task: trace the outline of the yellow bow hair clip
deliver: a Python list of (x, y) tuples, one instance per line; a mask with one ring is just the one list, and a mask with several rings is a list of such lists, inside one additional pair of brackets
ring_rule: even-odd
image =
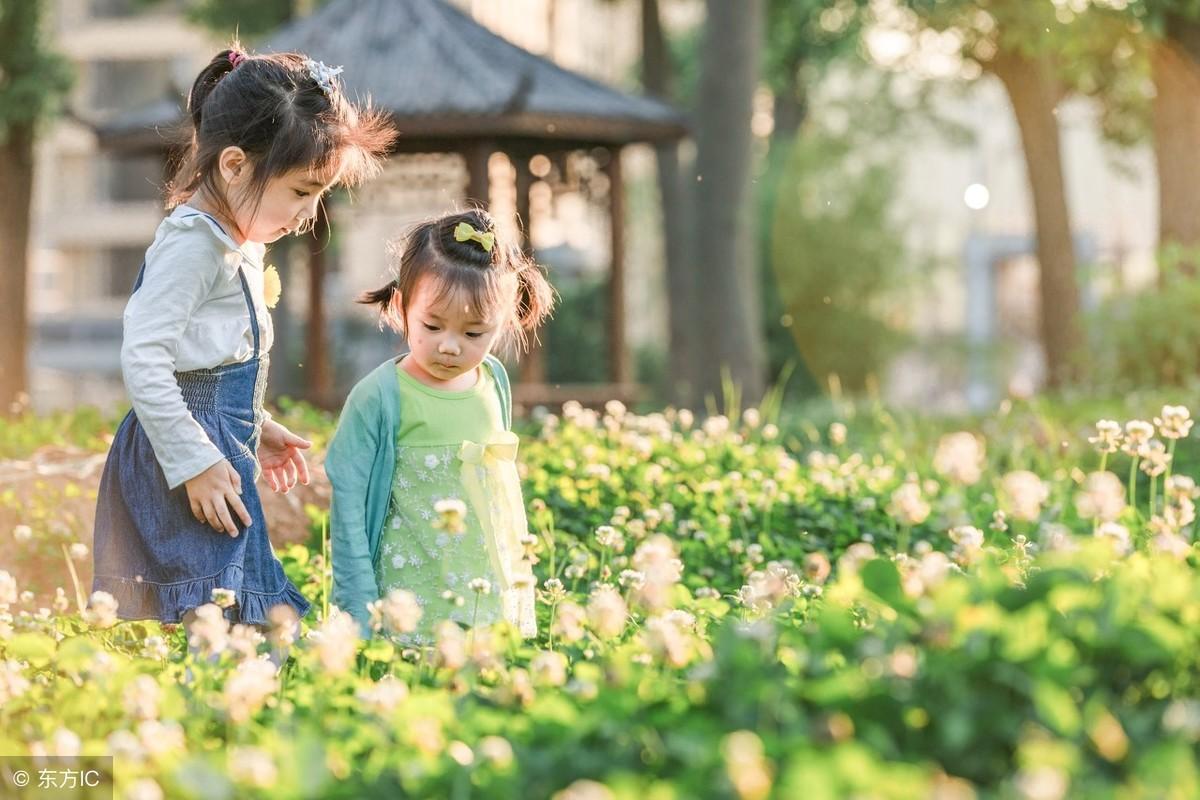
[(459, 242), (476, 241), (486, 251), (490, 253), (495, 243), (495, 233), (490, 231), (488, 232), (481, 232), (476, 229), (468, 222), (460, 222), (454, 230), (454, 239)]

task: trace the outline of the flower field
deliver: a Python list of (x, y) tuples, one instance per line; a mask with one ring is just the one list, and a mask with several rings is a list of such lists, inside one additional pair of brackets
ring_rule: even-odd
[[(1132, 419), (1071, 422), (1026, 405), (954, 427), (898, 420), (882, 409), (844, 409), (819, 423), (766, 408), (697, 419), (687, 412), (636, 415), (613, 403), (601, 414), (574, 405), (539, 417), (524, 433), (521, 460), (539, 602), (539, 637), (523, 641), (508, 629), (439, 628), (436, 646), (422, 650), (403, 644), (420, 611), (399, 591), (373, 606), (375, 636), (364, 642), (350, 619), (330, 606), (322, 495), (314, 494), (300, 530), (276, 530), (278, 555), (315, 608), (303, 621), (277, 613), (267, 634), (224, 623), (221, 592), (202, 610), (189, 648), (179, 627), (117, 621), (111, 597), (88, 594), (90, 530), (79, 514), (96, 492), (86, 480), (39, 480), (0, 490), (0, 537), (0, 755), (114, 755), (117, 796), (130, 798), (381, 797), (683, 800), (687, 798), (1190, 798), (1200, 796), (1200, 556), (1191, 542), (1195, 520), (1191, 420), (1186, 408), (1156, 404), (1125, 410)], [(94, 459), (113, 421), (95, 416), (4, 424), (0, 445), (8, 465), (50, 442)], [(331, 420), (300, 407), (281, 415), (322, 446)], [(278, 672), (266, 655), (290, 655)]]

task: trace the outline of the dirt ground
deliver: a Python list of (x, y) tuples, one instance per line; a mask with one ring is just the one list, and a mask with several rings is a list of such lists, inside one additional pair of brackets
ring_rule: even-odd
[[(0, 496), (6, 496), (6, 502), (0, 504), (0, 568), (13, 573), (22, 588), (29, 587), (41, 596), (45, 589), (60, 585), (70, 591), (69, 579), (61, 555), (56, 558), (47, 556), (57, 548), (44, 546), (34, 549), (39, 555), (21, 550), (29, 547), (16, 541), (12, 534), (16, 525), (27, 524), (34, 528), (36, 536), (43, 536), (45, 531), (91, 547), (95, 514), (95, 501), (106, 455), (67, 448), (45, 447), (28, 459), (0, 461)], [(309, 540), (309, 520), (304, 507), (311, 504), (323, 510), (328, 510), (331, 489), (319, 455), (308, 459), (311, 478), (309, 486), (298, 485), (285, 495), (275, 493), (260, 479), (258, 486), (271, 539), (275, 547)], [(91, 585), (91, 556), (75, 563), (85, 590)]]

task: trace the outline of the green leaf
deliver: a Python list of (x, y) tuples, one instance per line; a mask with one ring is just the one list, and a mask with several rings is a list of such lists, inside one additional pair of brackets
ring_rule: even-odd
[(34, 667), (43, 667), (49, 664), (56, 652), (56, 643), (52, 638), (44, 634), (32, 633), (20, 633), (8, 640), (4, 645), (4, 650), (8, 658), (27, 662)]
[(1081, 729), (1081, 715), (1078, 707), (1068, 690), (1049, 680), (1041, 680), (1035, 685), (1033, 699), (1039, 715), (1051, 728), (1065, 736), (1075, 736)]

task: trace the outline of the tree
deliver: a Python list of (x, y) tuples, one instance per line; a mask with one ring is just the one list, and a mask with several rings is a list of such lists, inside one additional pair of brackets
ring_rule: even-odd
[(721, 397), (725, 370), (749, 403), (757, 402), (763, 393), (765, 358), (751, 194), (753, 97), (758, 84), (764, 12), (763, 0), (730, 3), (726, 0), (708, 0), (696, 116), (697, 147), (696, 258), (698, 283), (696, 314), (690, 323), (702, 354), (699, 388), (705, 396)]
[(1195, 156), (1200, 150), (1200, 6), (1190, 0), (1140, 0), (1129, 7), (1136, 24), (1150, 31), (1153, 37), (1150, 49), (1151, 72), (1155, 91), (1152, 109), (1155, 154), (1159, 178), (1160, 246), (1182, 249), (1192, 253), (1183, 263), (1185, 271), (1193, 273), (1200, 269), (1200, 181), (1200, 161)]
[(1067, 205), (1056, 108), (1070, 89), (1070, 74), (1059, 54), (1083, 43), (1090, 48), (1092, 32), (1065, 22), (1056, 13), (1056, 4), (1016, 0), (909, 0), (908, 6), (917, 13), (922, 24), (936, 31), (954, 31), (962, 41), (961, 57), (977, 66), (977, 74), (992, 73), (1003, 84), (1014, 112), (1024, 153), (1035, 225), (1041, 307), (1040, 318), (1041, 337), (1050, 387), (1060, 386), (1070, 378), (1074, 355), (1081, 343), (1076, 257)]
[[(697, 286), (692, 265), (687, 232), (691, 197), (684, 182), (678, 144), (673, 141), (655, 146), (656, 164), (662, 212), (667, 295), (669, 299), (668, 316), (668, 386), (670, 401), (684, 407), (695, 406), (699, 356), (695, 346), (696, 336), (687, 312), (695, 307)], [(647, 93), (665, 101), (673, 100), (673, 73), (670, 53), (662, 25), (658, 0), (641, 0), (642, 58), (642, 82)]]
[(0, 413), (10, 414), (19, 409), (18, 400), (29, 391), (26, 358), (28, 335), (27, 285), (35, 138), (40, 125), (54, 115), (71, 82), (69, 64), (45, 45), (41, 31), (45, 5), (41, 0), (0, 0), (0, 243), (0, 308), (5, 310), (0, 316)]

